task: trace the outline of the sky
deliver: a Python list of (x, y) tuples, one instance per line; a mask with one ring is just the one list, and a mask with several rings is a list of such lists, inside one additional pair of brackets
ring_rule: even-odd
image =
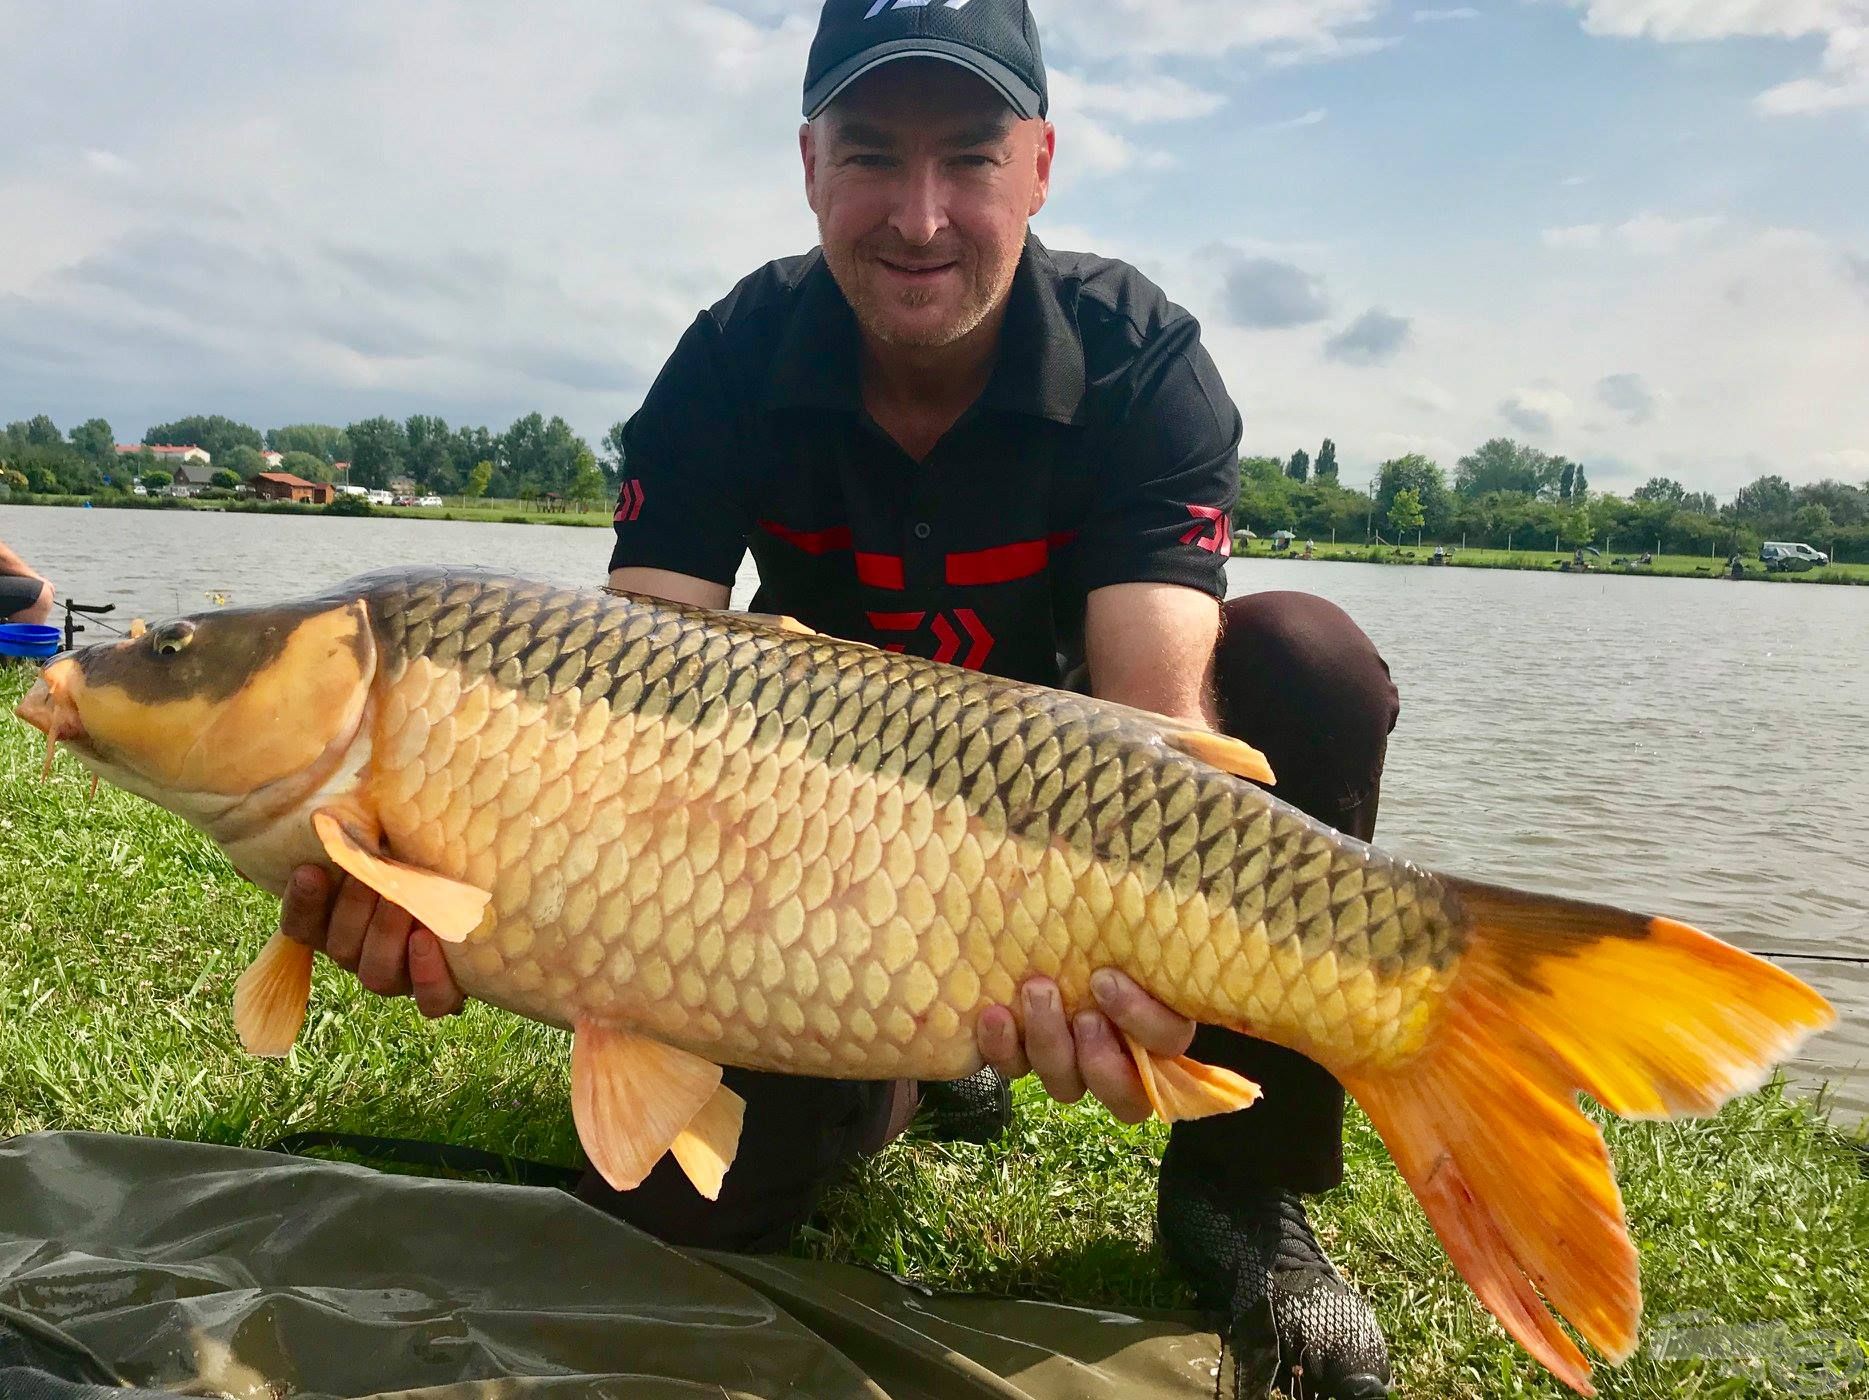
[[(1052, 201), (1033, 226), (1046, 243), (1132, 261), (1194, 314), (1247, 423), (1243, 452), (1283, 455), (1334, 438), (1346, 483), (1362, 486), (1382, 459), (1421, 450), (1445, 465), (1499, 434), (1584, 461), (1595, 488), (1626, 490), (1659, 473), (1726, 497), (1760, 473), (1869, 482), (1869, 0), (1034, 0), (1049, 63), (1059, 150)], [(0, 421), (49, 412), (62, 427), (101, 415), (128, 441), (156, 421), (215, 411), (263, 426), (422, 412), (499, 428), (526, 411), (561, 414), (593, 442), (634, 408), (687, 323), (757, 265), (814, 244), (795, 148), (800, 87), (817, 6), (797, 0), (322, 1), (316, 6), (248, 6), (232, 0), (0, 0)]]

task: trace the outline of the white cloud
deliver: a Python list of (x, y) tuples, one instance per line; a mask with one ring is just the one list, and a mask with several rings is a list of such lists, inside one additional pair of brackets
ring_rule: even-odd
[(1261, 51), (1274, 64), (1355, 57), (1392, 44), (1392, 38), (1349, 33), (1383, 14), (1384, 0), (1152, 0), (1045, 0), (1036, 6), (1043, 33), (1058, 35), (1061, 46), (1099, 58), (1124, 59), (1170, 57), (1220, 58), (1244, 49)]
[(1816, 453), (1811, 457), (1812, 468), (1826, 476), (1837, 476), (1862, 482), (1869, 482), (1869, 448), (1847, 448)]
[(1594, 249), (1607, 244), (1637, 255), (1658, 256), (1673, 253), (1689, 244), (1703, 240), (1721, 227), (1724, 221), (1721, 215), (1673, 218), (1645, 211), (1616, 226), (1592, 223), (1546, 229), (1541, 232), (1541, 240), (1547, 248), (1563, 250)]
[(1095, 82), (1067, 70), (1054, 70), (1049, 75), (1049, 87), (1053, 102), (1066, 110), (1133, 123), (1152, 123), (1183, 120), (1211, 115), (1227, 104), (1226, 95), (1203, 89), (1170, 76), (1147, 75), (1121, 81)]
[(1761, 111), (1770, 115), (1798, 115), (1869, 105), (1869, 0), (1566, 0), (1573, 8), (1584, 10), (1584, 27), (1591, 34), (1620, 37), (1646, 37), (1665, 42), (1712, 41), (1740, 36), (1788, 40), (1818, 37), (1826, 43), (1821, 77), (1798, 78), (1765, 91), (1755, 101)]
[(1573, 249), (1594, 248), (1601, 245), (1604, 230), (1601, 224), (1590, 223), (1542, 230), (1541, 238), (1545, 246), (1556, 249)]
[(1458, 401), (1453, 394), (1433, 381), (1418, 379), (1403, 390), (1403, 401), (1409, 407), (1436, 414), (1451, 413), (1458, 405)]
[(1577, 188), (1589, 183), (1591, 177), (1579, 173), (1566, 177), (1559, 182), (1561, 186), (1567, 188)]
[(1269, 129), (1277, 130), (1302, 128), (1323, 123), (1328, 118), (1328, 108), (1313, 108), (1298, 116), (1269, 124)]
[(1411, 17), (1415, 23), (1439, 23), (1475, 20), (1481, 17), (1480, 11), (1471, 7), (1457, 7), (1453, 8), (1433, 8), (1416, 10)]
[(1529, 387), (1515, 390), (1499, 406), (1499, 414), (1518, 430), (1534, 436), (1547, 436), (1573, 416), (1574, 404), (1568, 395), (1557, 389), (1546, 387)]

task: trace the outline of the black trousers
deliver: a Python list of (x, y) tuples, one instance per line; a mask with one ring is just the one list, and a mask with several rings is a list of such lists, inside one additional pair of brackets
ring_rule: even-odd
[[(1214, 668), (1223, 729), (1263, 750), (1279, 777), (1278, 796), (1318, 819), (1365, 841), (1373, 835), (1386, 745), (1400, 706), (1387, 667), (1369, 639), (1340, 608), (1308, 594), (1272, 591), (1229, 600)], [(778, 1250), (809, 1216), (821, 1192), (855, 1157), (881, 1149), (901, 1096), (895, 1083), (811, 1079), (728, 1068), (724, 1079), (747, 1103), (739, 1155), (716, 1203), (699, 1197), (673, 1160), (665, 1157), (637, 1191), (617, 1194), (591, 1171), (580, 1185), (580, 1197), (673, 1244), (748, 1251)], [(1198, 1060), (1233, 1069), (1263, 1086), (1265, 1098), (1245, 1112), (1174, 1125), (1168, 1151), (1179, 1173), (1195, 1172), (1230, 1194), (1280, 1187), (1305, 1194), (1329, 1189), (1341, 1180), (1344, 1091), (1322, 1067), (1282, 1047), (1202, 1026), (1190, 1054)]]

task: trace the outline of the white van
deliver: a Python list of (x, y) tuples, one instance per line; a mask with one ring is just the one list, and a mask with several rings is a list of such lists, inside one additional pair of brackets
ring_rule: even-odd
[(1767, 572), (1799, 572), (1826, 565), (1830, 562), (1828, 555), (1804, 543), (1767, 541), (1761, 545), (1760, 558)]

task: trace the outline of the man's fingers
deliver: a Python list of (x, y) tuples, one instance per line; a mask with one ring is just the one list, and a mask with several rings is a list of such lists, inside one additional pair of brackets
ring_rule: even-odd
[(465, 998), (454, 981), (439, 940), (429, 929), (417, 926), (410, 935), (408, 943), (408, 968), (415, 1001), (422, 1015), (433, 1020), (452, 1015), (463, 1009)]
[(282, 899), (280, 932), (294, 941), (317, 950), (325, 947), (333, 893), (332, 881), (322, 868), (306, 864), (293, 872)]
[(365, 988), (380, 995), (392, 997), (407, 995), (411, 989), (408, 971), (408, 946), (413, 920), (405, 910), (387, 900), (379, 900), (365, 937), (357, 970), (359, 980)]
[(991, 1005), (982, 1010), (977, 1026), (976, 1039), (983, 1058), (1009, 1082), (1024, 1077), (1031, 1069), (1020, 1038), (1017, 1022), (1008, 1008), (1000, 1005)]
[(350, 972), (357, 972), (368, 929), (380, 899), (368, 885), (346, 876), (339, 883), (324, 938), (323, 948), (333, 962)]
[(1048, 978), (1033, 978), (1024, 985), (1021, 992), (1025, 1013), (1025, 1050), (1033, 1068), (1052, 1097), (1062, 1103), (1074, 1103), (1083, 1097), (1085, 1086), (1078, 1069), (1075, 1043), (1070, 1027), (1065, 1018), (1057, 986)]
[(1133, 1060), (1106, 1016), (1094, 1011), (1079, 1012), (1073, 1021), (1078, 1065), (1088, 1092), (1104, 1104), (1114, 1117), (1126, 1123), (1140, 1123), (1151, 1115), (1152, 1109)]
[(1192, 1043), (1196, 1027), (1194, 1022), (1163, 1005), (1124, 974), (1106, 967), (1092, 974), (1091, 988), (1099, 1007), (1117, 1027), (1150, 1052), (1171, 1058), (1184, 1054)]

